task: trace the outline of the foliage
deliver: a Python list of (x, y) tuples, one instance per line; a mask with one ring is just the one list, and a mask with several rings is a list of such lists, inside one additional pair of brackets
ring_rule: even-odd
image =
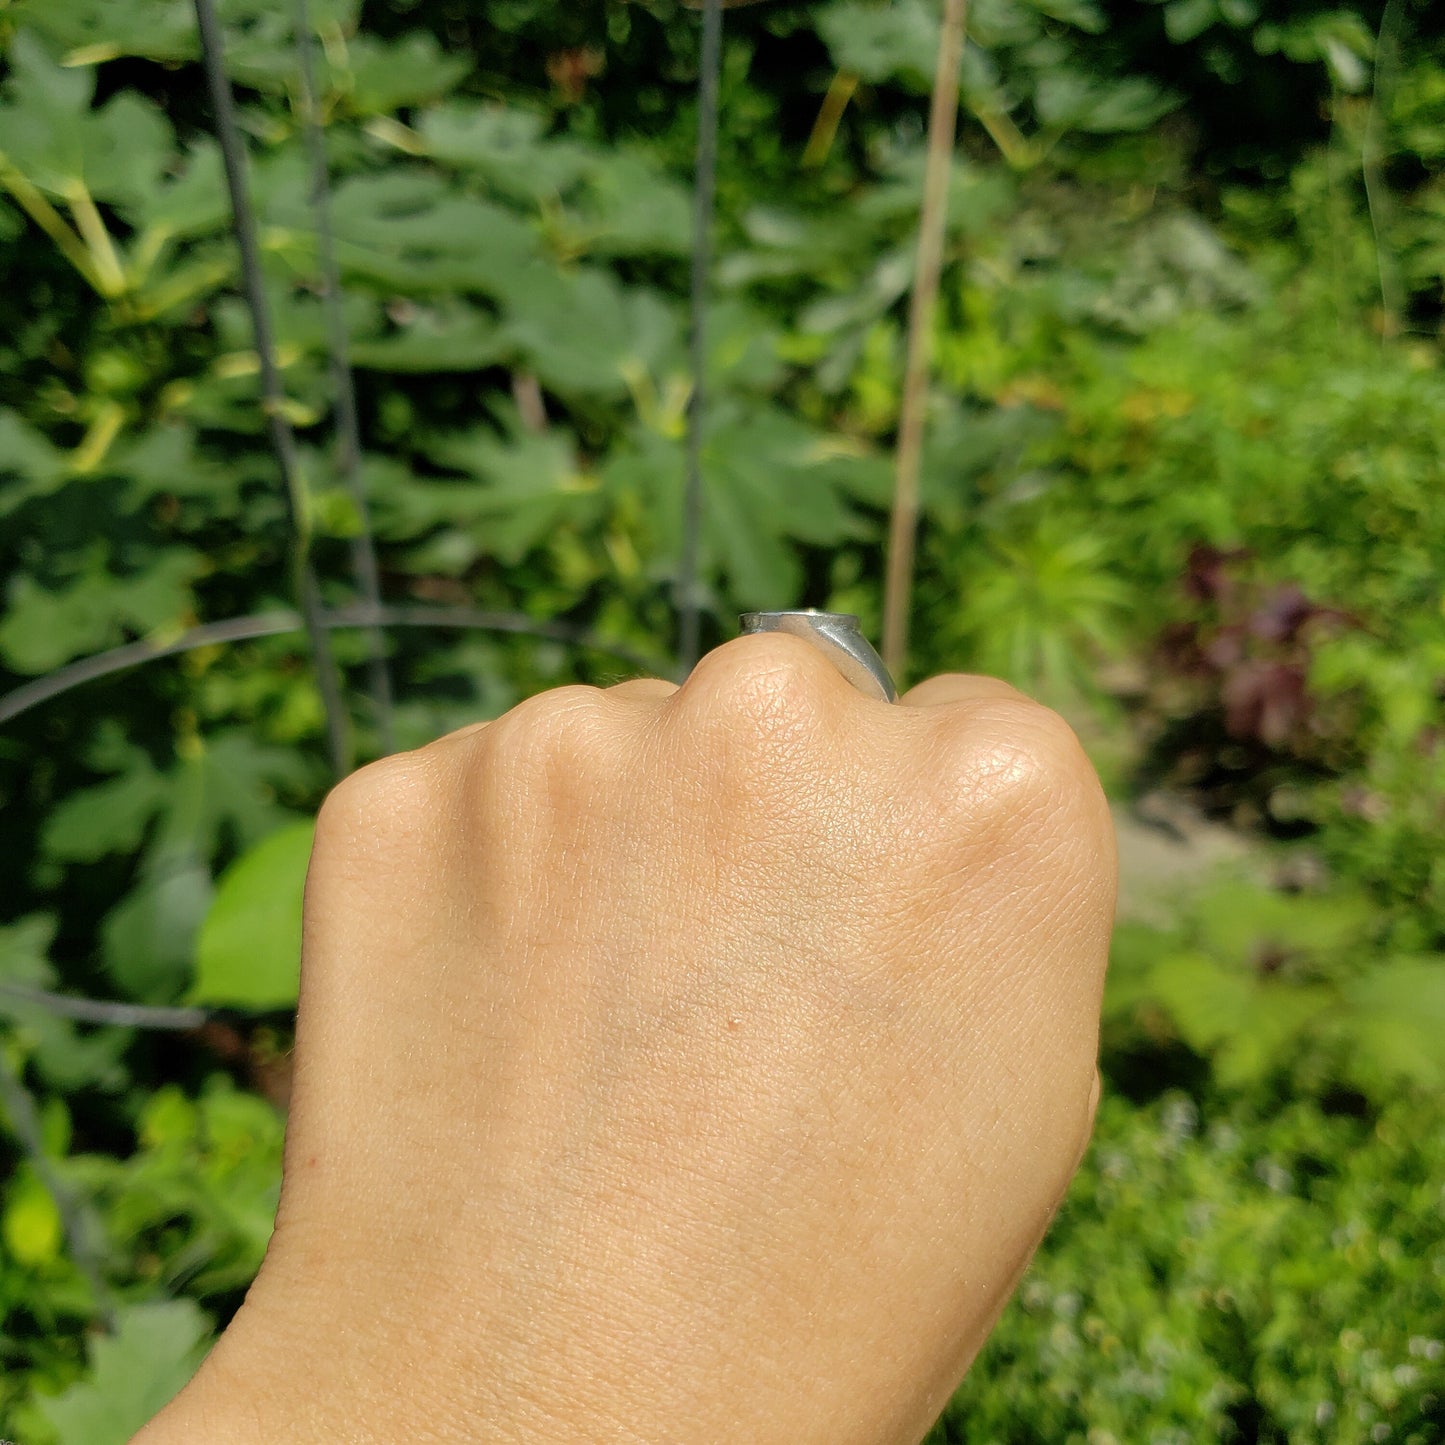
[[(1286, 852), (1305, 889), (1206, 881), (1161, 925), (1120, 932), (1106, 1058), (1140, 1103), (1105, 1110), (1106, 1146), (946, 1429), (959, 1439), (1357, 1439), (1438, 1434), (1440, 1320), (1396, 1251), (1430, 1251), (1444, 1164), (1430, 1145), (1445, 932), (1441, 433), (1445, 428), (1445, 53), (1421, 1), (975, 0), (925, 454), (915, 667), (996, 670), (1064, 707), (1112, 758), (1119, 792), (1164, 786)], [(338, 263), (359, 397), (366, 485), (388, 601), (515, 610), (665, 654), (680, 547), (696, 15), (674, 2), (311, 0)], [(97, 1445), (121, 1427), (89, 1421), (119, 1373), (142, 1404), (172, 1388), (196, 1344), (232, 1311), (265, 1245), (280, 1153), (276, 1077), (295, 980), (296, 913), (308, 823), (326, 784), (316, 687), (295, 636), (202, 649), (65, 694), (6, 726), (0, 749), (7, 893), (0, 917), (0, 983), (167, 1005), (191, 998), (248, 1012), (179, 1041), (69, 1022), (27, 996), (0, 992), (1, 1046), (38, 1098), (50, 1162), (101, 1219), (120, 1329), (91, 1339), (97, 1308), (34, 1161), (0, 1134), (0, 1434)], [(16, 0), (0, 10), (0, 572), (0, 686), (16, 686), (99, 649), (289, 602), (292, 557), (188, 0)], [(936, 7), (931, 0), (729, 8), (715, 282), (709, 323), (704, 574), (712, 639), (746, 606), (817, 604), (876, 618)], [(328, 605), (352, 600), (349, 547), (361, 523), (338, 446), (293, 19), (287, 0), (221, 0), (314, 555)], [(387, 637), (405, 746), (563, 680), (617, 678), (603, 654), (521, 635), (397, 629)], [(336, 633), (359, 754), (377, 749), (361, 638)], [(1181, 1077), (1212, 1125), (1195, 1136), (1185, 1102), (1150, 1098)], [(145, 1374), (136, 1352), (177, 1360), (175, 1373)], [(1364, 1118), (1324, 1113), (1346, 1089)]]
[(209, 1336), (209, 1323), (203, 1311), (189, 1299), (129, 1306), (119, 1317), (112, 1334), (96, 1337), (89, 1352), (89, 1376), (54, 1399), (37, 1401), (36, 1411), (52, 1428), (55, 1439), (84, 1441), (91, 1445), (124, 1445), (131, 1435), (173, 1397), (198, 1366)]
[[(0, 1421), (10, 1433), (36, 1445), (100, 1445), (114, 1437), (103, 1429), (124, 1430), (123, 1397), (137, 1400), (131, 1427), (184, 1379), (194, 1344), (209, 1336), (214, 1310), (232, 1308), (259, 1265), (274, 1215), (279, 1180), (282, 1122), (271, 1103), (215, 1077), (194, 1097), (173, 1084), (161, 1087), (141, 1102), (128, 1147), (72, 1153), (72, 1116), (57, 1095), (46, 1105), (47, 1143), (68, 1180), (95, 1200), (104, 1221), (111, 1280), (123, 1291), (119, 1334), (113, 1345), (86, 1347), (84, 1329), (97, 1305), (62, 1246), (54, 1218), (38, 1206), (32, 1173), (17, 1173), (3, 1195), (5, 1252), (0, 1253), (0, 1296), (5, 1308), (4, 1369), (0, 1376)], [(129, 1394), (112, 1393), (105, 1376), (114, 1370), (125, 1377)], [(99, 1420), (94, 1413), (104, 1397), (114, 1399), (116, 1414)], [(171, 1304), (152, 1303), (184, 1289), (186, 1298)], [(81, 1374), (88, 1352), (91, 1371)], [(163, 1352), (154, 1340), (170, 1342)]]
[(1445, 1092), (1445, 1064), (1438, 1045), (1445, 1027), (1445, 972), (1434, 958), (1395, 954), (1377, 947), (1378, 917), (1365, 896), (1357, 894), (1286, 894), (1236, 880), (1222, 880), (1188, 901), (1169, 930), (1125, 921), (1115, 932), (1105, 1023), (1117, 1023), (1114, 1045), (1124, 1050), (1150, 1038), (1157, 1044), (1176, 1039), (1211, 1060), (1220, 1085), (1256, 1089), (1286, 1080), (1296, 1092), (1329, 1091), (1347, 1086), (1370, 1096), (1387, 1096), (1402, 1083)]
[(188, 996), (195, 1002), (265, 1009), (285, 1006), (296, 1002), (302, 927), (302, 892), (315, 829), (308, 820), (275, 831), (231, 865), (222, 876), (195, 942), (195, 980)]
[(1437, 1204), (1443, 1162), (1438, 1114), (1394, 1107), (1372, 1121), (1296, 1103), (1271, 1116), (1199, 1108), (1184, 1095), (1167, 1094), (1142, 1110), (1106, 1097), (1092, 1152), (1021, 1290), (935, 1434), (934, 1445), (1047, 1441), (1081, 1445), (1228, 1440), (1359, 1445), (1384, 1439), (1429, 1445), (1445, 1425), (1445, 1234)]

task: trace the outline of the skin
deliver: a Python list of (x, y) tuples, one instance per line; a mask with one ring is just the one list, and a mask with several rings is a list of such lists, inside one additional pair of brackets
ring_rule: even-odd
[(682, 688), (654, 681), (550, 691), (485, 724), (360, 770), (325, 802), (308, 880), (295, 1087), (276, 1234), (249, 1298), (191, 1386), (136, 1439), (146, 1445), (305, 1442), (749, 1442), (753, 1445), (889, 1445), (920, 1440), (962, 1377), (1046, 1228), (1086, 1145), (1096, 1101), (1097, 1021), (1114, 897), (1113, 833), (1095, 775), (1065, 723), (1000, 682), (974, 677), (935, 677), (892, 706), (863, 698), (806, 642), (772, 633), (739, 639), (706, 656)]

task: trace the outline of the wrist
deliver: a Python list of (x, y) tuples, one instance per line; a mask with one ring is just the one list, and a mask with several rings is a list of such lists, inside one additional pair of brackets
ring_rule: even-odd
[[(257, 1287), (184, 1390), (131, 1441), (133, 1445), (389, 1445), (401, 1439), (421, 1445), (460, 1445), (484, 1439), (495, 1445), (547, 1445), (580, 1439), (575, 1425), (564, 1430), (551, 1418), (520, 1419), (526, 1402), (491, 1389), (477, 1353), (459, 1350), (455, 1339), (435, 1339), (414, 1309), (397, 1302), (429, 1293), (418, 1279), (410, 1290), (392, 1290), (388, 1299), (362, 1299), (367, 1289), (284, 1292)], [(340, 1319), (328, 1301), (346, 1299), (346, 1317)], [(364, 1278), (364, 1268), (357, 1261), (353, 1278)]]

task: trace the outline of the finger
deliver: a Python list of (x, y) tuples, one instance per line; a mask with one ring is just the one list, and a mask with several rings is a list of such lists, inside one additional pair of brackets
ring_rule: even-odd
[(432, 742), (428, 747), (439, 747), (449, 744), (463, 741), (491, 726), (493, 720), (483, 720), (466, 725), (443, 735)]
[(987, 675), (961, 674), (943, 674), (927, 679), (910, 689), (899, 698), (900, 704), (913, 707), (951, 706), (966, 703), (1003, 700), (1028, 701), (1026, 695), (1002, 680)]
[(609, 698), (625, 703), (658, 704), (664, 702), (678, 690), (678, 684), (659, 678), (646, 677), (627, 680), (610, 686), (604, 690)]
[[(608, 698), (621, 703), (647, 702), (656, 703), (664, 701), (677, 690), (677, 684), (656, 678), (629, 679), (602, 689)], [(430, 746), (434, 747), (463, 742), (490, 727), (495, 720), (480, 721), (466, 725), (436, 739)]]
[(677, 703), (682, 708), (692, 703), (706, 710), (730, 701), (772, 712), (778, 700), (796, 686), (801, 694), (830, 704), (864, 702), (863, 695), (848, 681), (823, 648), (802, 637), (778, 630), (742, 635), (715, 648), (702, 657), (677, 692)]

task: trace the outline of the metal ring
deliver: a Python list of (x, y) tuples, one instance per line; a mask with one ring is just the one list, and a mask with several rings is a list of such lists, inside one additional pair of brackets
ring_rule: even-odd
[(896, 688), (881, 658), (863, 634), (857, 616), (809, 609), (747, 613), (740, 618), (743, 634), (782, 632), (810, 641), (824, 652), (848, 681), (869, 697), (888, 702), (897, 701)]

